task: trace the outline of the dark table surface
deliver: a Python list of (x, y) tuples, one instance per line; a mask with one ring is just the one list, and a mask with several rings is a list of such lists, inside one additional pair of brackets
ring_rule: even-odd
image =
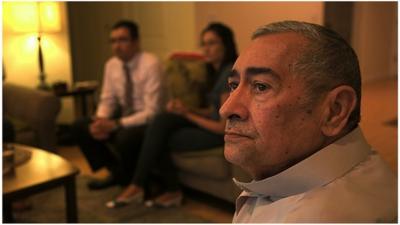
[(30, 160), (16, 167), (13, 173), (3, 175), (3, 198), (13, 197), (15, 195), (21, 194), (29, 189), (33, 189), (40, 186), (51, 185), (51, 183), (58, 183), (65, 179), (76, 176), (79, 172), (77, 168), (69, 162), (56, 154), (36, 148), (18, 144), (13, 144), (15, 148), (31, 152), (31, 156)]

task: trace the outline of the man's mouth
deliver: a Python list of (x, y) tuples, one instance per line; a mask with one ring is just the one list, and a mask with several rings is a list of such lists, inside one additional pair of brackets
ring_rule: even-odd
[(245, 134), (240, 133), (236, 132), (229, 131), (225, 131), (225, 135), (224, 138), (225, 142), (233, 142), (242, 141), (247, 139), (251, 139), (251, 137)]

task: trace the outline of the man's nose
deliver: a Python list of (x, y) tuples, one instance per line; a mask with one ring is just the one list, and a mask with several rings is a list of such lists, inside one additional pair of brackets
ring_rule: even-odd
[(246, 120), (248, 117), (248, 104), (250, 99), (248, 97), (245, 91), (246, 90), (241, 89), (240, 90), (239, 87), (233, 91), (225, 102), (220, 109), (219, 112), (222, 118), (230, 120), (234, 119), (239, 120)]

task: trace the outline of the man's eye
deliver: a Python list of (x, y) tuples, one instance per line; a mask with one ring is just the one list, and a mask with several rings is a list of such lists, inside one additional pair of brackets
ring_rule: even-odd
[(238, 87), (238, 83), (236, 82), (228, 82), (228, 87), (230, 92), (232, 92)]
[(271, 88), (271, 86), (267, 84), (263, 83), (257, 83), (259, 82), (253, 84), (253, 86), (254, 90), (258, 92), (263, 92)]

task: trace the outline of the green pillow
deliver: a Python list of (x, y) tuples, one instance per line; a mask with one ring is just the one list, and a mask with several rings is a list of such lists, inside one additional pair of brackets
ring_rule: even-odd
[(168, 99), (172, 99), (177, 98), (181, 100), (189, 109), (196, 109), (204, 107), (204, 101), (206, 93), (205, 93), (207, 73), (205, 63), (201, 61), (197, 60), (187, 59), (172, 59), (167, 62), (166, 71), (166, 90)]

